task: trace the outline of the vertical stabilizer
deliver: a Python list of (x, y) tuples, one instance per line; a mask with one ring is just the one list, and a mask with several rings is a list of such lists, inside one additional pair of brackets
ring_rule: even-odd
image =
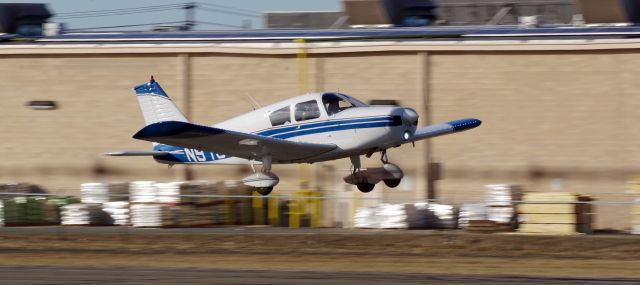
[(177, 107), (161, 87), (154, 79), (152, 76), (149, 82), (135, 87), (134, 90), (138, 99), (141, 110), (143, 114), (146, 125), (167, 121), (171, 121), (188, 122), (188, 121), (184, 115)]

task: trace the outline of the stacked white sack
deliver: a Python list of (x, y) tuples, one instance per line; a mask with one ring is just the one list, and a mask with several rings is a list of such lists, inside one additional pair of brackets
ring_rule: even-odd
[(415, 215), (415, 207), (410, 204), (383, 204), (378, 207), (376, 213), (379, 222), (378, 224), (379, 228), (386, 229), (405, 229), (409, 228), (409, 215)]
[(160, 203), (171, 204), (176, 204), (181, 203), (181, 193), (180, 189), (183, 182), (159, 182), (154, 184), (157, 192), (156, 202)]
[(409, 222), (411, 228), (419, 228), (442, 229), (451, 229), (456, 228), (457, 223), (456, 210), (454, 206), (441, 204), (422, 202), (424, 203), (415, 203), (414, 206), (416, 210), (415, 218), (419, 220)]
[(515, 214), (515, 209), (512, 207), (488, 207), (487, 212), (487, 219), (498, 223), (505, 224), (512, 222), (513, 218)]
[(81, 184), (81, 199), (82, 203), (103, 203), (113, 201), (127, 201), (128, 199), (127, 195), (128, 187), (127, 183), (107, 183), (93, 182), (91, 183), (85, 183)]
[(134, 181), (129, 184), (129, 192), (130, 196), (129, 198), (129, 202), (134, 203), (153, 203), (157, 202), (157, 189), (154, 181)]
[(84, 203), (79, 203), (75, 204), (71, 204), (67, 205), (61, 207), (61, 225), (112, 225), (112, 222), (109, 216), (102, 209), (102, 205), (97, 203), (90, 204)]
[(458, 225), (461, 228), (467, 228), (469, 224), (469, 221), (482, 220), (488, 220), (488, 208), (486, 204), (482, 203), (470, 203), (468, 204), (463, 204), (460, 208), (459, 214)]
[(135, 227), (172, 227), (177, 225), (176, 219), (179, 208), (178, 206), (174, 206), (159, 204), (133, 204), (130, 206), (131, 224)]
[(513, 206), (515, 201), (520, 201), (522, 197), (522, 190), (519, 186), (515, 185), (503, 184), (492, 184), (488, 185), (485, 185), (486, 192), (485, 193), (485, 201), (488, 206)]
[(114, 202), (107, 202), (102, 204), (103, 211), (107, 213), (113, 221), (113, 225), (130, 225), (130, 215), (129, 202), (121, 201), (116, 201)]
[(163, 205), (159, 204), (131, 204), (130, 207), (130, 212), (131, 224), (135, 227), (159, 227), (163, 226), (162, 219), (162, 209)]
[(378, 228), (379, 226), (377, 219), (377, 214), (376, 216), (377, 208), (375, 207), (361, 207), (356, 210), (354, 221), (354, 226), (357, 228)]

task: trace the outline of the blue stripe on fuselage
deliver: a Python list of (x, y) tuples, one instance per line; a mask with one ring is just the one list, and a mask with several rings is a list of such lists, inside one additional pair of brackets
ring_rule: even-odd
[(385, 127), (390, 125), (392, 123), (389, 121), (384, 122), (380, 122), (360, 123), (356, 124), (342, 125), (336, 125), (318, 128), (310, 129), (305, 129), (298, 131), (287, 133), (275, 135), (271, 136), (271, 137), (283, 139), (306, 135), (322, 133), (326, 132), (346, 130), (355, 129), (359, 129), (381, 127)]
[[(299, 124), (291, 125), (285, 127), (271, 128), (264, 130), (256, 132), (255, 134), (264, 136), (273, 137), (279, 137), (275, 135), (291, 132), (293, 132), (311, 129), (318, 129), (330, 126), (335, 126), (343, 124), (368, 123), (382, 121), (389, 122), (393, 121), (391, 116), (384, 116), (382, 117), (374, 117), (354, 119), (334, 120), (325, 121), (321, 122), (315, 122), (303, 124)], [(305, 132), (305, 134), (310, 134), (309, 132)], [(320, 131), (317, 133), (324, 132), (326, 131)], [(287, 136), (287, 138), (291, 137), (295, 136)]]

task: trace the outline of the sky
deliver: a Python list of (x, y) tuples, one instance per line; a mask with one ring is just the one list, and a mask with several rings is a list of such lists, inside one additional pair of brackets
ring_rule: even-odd
[[(221, 5), (254, 11), (260, 13), (266, 11), (334, 11), (341, 10), (341, 0), (203, 0), (195, 1), (167, 0), (51, 0), (47, 1), (29, 0), (0, 0), (0, 3), (46, 3), (51, 13), (60, 15), (49, 19), (55, 22), (64, 22), (67, 29), (80, 29), (85, 28), (153, 23), (183, 21), (185, 17), (185, 11), (180, 9), (173, 10), (119, 15), (116, 10), (115, 15), (80, 18), (74, 18), (68, 16), (79, 16), (75, 14), (69, 15), (63, 19), (62, 13), (136, 8), (143, 7), (199, 2), (202, 8), (196, 9), (195, 20), (241, 27), (243, 23), (249, 20), (252, 28), (263, 28), (263, 18), (222, 13), (211, 10), (219, 9), (214, 5)], [(195, 29), (230, 29), (227, 27), (199, 24)], [(147, 30), (149, 26), (144, 27), (114, 28), (110, 30)], [(245, 11), (239, 11), (242, 15)]]

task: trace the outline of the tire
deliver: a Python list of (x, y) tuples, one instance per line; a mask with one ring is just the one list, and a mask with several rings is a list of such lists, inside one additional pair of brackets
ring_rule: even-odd
[(269, 195), (272, 191), (274, 187), (258, 187), (260, 188), (256, 188), (256, 192), (264, 196)]
[(400, 184), (401, 180), (402, 179), (386, 179), (388, 180), (384, 180), (385, 185), (391, 188), (395, 188), (396, 187)]
[(360, 191), (364, 193), (368, 193), (372, 191), (374, 189), (375, 185), (376, 184), (364, 183), (359, 183), (358, 182), (357, 187)]

